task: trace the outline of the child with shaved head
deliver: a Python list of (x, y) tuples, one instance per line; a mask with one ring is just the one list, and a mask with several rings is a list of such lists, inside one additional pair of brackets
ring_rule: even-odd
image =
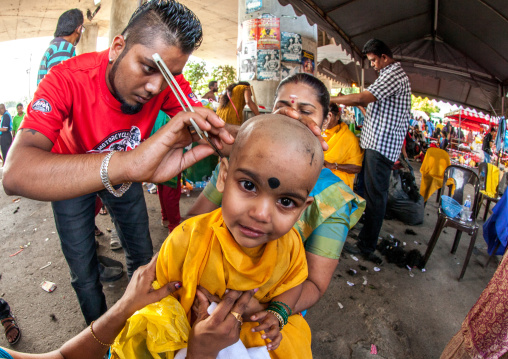
[(248, 318), (243, 318), (237, 313), (231, 312), (231, 320), (237, 320), (241, 330), (240, 338), (247, 348), (267, 345), (271, 358), (311, 358), (310, 329), (303, 317), (292, 313), (308, 273), (304, 247), (297, 231), (292, 228), (304, 210), (314, 200), (309, 195), (317, 180), (323, 164), (323, 153), (321, 145), (314, 134), (304, 125), (287, 117), (279, 115), (264, 115), (253, 118), (242, 125), (235, 141), (230, 159), (223, 158), (216, 188), (223, 193), (222, 207), (213, 212), (189, 219), (176, 228), (165, 241), (160, 252), (157, 265), (157, 280), (161, 286), (170, 281), (182, 281), (183, 287), (174, 294), (182, 305), (189, 319), (198, 284), (212, 294), (221, 298), (227, 289), (243, 291), (259, 288), (254, 297), (261, 303), (265, 303), (267, 309)]

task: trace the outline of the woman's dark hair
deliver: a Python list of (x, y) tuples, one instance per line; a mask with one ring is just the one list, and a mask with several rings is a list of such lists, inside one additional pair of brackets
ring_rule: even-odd
[(167, 45), (178, 47), (184, 54), (189, 54), (199, 47), (202, 41), (202, 27), (200, 22), (194, 13), (185, 6), (173, 0), (152, 0), (141, 5), (133, 14), (122, 34), (125, 38), (127, 48), (131, 47), (135, 44), (149, 44), (156, 39), (162, 38)]
[(239, 85), (250, 86), (250, 83), (246, 82), (237, 82), (239, 83), (234, 83), (229, 85), (226, 89), (226, 92), (220, 97), (219, 101), (219, 105), (218, 107), (219, 109), (225, 107), (229, 102), (229, 97), (231, 97), (233, 89), (237, 86)]
[(311, 87), (315, 92), (316, 97), (323, 108), (323, 121), (328, 116), (330, 99), (330, 95), (326, 87), (323, 82), (314, 76), (306, 73), (300, 73), (293, 75), (286, 78), (282, 81), (277, 88), (275, 95), (275, 99), (277, 97), (280, 89), (284, 86), (288, 84), (295, 84), (302, 83), (307, 85)]
[(388, 46), (383, 42), (381, 40), (375, 39), (371, 39), (367, 41), (367, 42), (364, 46), (362, 52), (365, 56), (369, 53), (371, 53), (379, 57), (380, 57), (384, 54), (388, 56), (389, 58), (393, 58), (393, 56), (392, 52)]
[(338, 115), (340, 112), (338, 105), (335, 103), (331, 103), (330, 105), (329, 112), (331, 112), (335, 115)]
[(56, 29), (53, 37), (61, 37), (71, 35), (79, 26), (83, 25), (84, 19), (82, 11), (76, 8), (77, 9), (72, 9), (65, 12), (59, 17)]

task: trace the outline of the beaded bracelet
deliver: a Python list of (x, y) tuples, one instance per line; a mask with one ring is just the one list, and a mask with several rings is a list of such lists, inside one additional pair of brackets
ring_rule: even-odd
[(285, 324), (286, 324), (284, 320), (281, 315), (277, 312), (274, 311), (270, 309), (267, 309), (266, 312), (270, 312), (271, 313), (276, 317), (279, 322), (279, 329), (282, 330)]
[(284, 324), (288, 324), (287, 323), (289, 316), (286, 310), (286, 308), (279, 304), (277, 304), (271, 303), (267, 309), (269, 309), (276, 312), (283, 318), (284, 322)]
[(293, 314), (291, 309), (290, 306), (283, 302), (279, 301), (272, 301), (274, 302), (270, 302), (274, 304), (279, 304), (285, 307), (287, 311), (289, 316), (291, 316)]
[(114, 343), (110, 344), (105, 343), (98, 339), (93, 330), (93, 323), (96, 321), (92, 321), (90, 325), (90, 330), (93, 337), (97, 342), (104, 346), (109, 347), (113, 345), (113, 344)]

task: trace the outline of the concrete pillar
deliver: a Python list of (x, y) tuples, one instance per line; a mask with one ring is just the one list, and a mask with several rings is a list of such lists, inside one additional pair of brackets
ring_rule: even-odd
[(115, 36), (121, 34), (135, 10), (136, 10), (142, 2), (139, 0), (112, 0), (110, 16), (109, 43), (110, 45)]
[[(302, 49), (313, 53), (315, 57), (315, 66), (317, 69), (317, 47), (318, 31), (316, 25), (310, 26), (305, 16), (298, 17), (290, 5), (284, 7), (276, 0), (263, 0), (263, 6), (261, 10), (248, 14), (246, 12), (246, 0), (238, 0), (238, 18), (240, 27), (243, 21), (259, 17), (263, 14), (268, 13), (280, 18), (280, 32), (292, 32), (300, 34), (302, 38)], [(261, 81), (252, 80), (250, 82), (255, 91), (258, 104), (265, 106), (269, 109), (273, 109), (275, 91), (280, 81), (267, 80)], [(237, 72), (240, 73), (238, 66)], [(241, 36), (240, 30), (238, 35)]]
[(77, 55), (84, 53), (92, 52), (96, 51), (97, 47), (97, 42), (98, 32), (99, 28), (97, 23), (89, 23), (84, 25), (86, 30), (82, 33), (81, 38), (76, 48)]

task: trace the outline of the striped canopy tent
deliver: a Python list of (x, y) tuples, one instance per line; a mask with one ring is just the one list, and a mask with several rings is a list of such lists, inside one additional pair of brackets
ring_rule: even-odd
[(487, 114), (479, 113), (475, 111), (460, 109), (446, 114), (445, 117), (451, 120), (451, 125), (455, 127), (462, 128), (469, 130), (481, 132), (488, 130), (489, 126), (497, 124), (497, 119)]

